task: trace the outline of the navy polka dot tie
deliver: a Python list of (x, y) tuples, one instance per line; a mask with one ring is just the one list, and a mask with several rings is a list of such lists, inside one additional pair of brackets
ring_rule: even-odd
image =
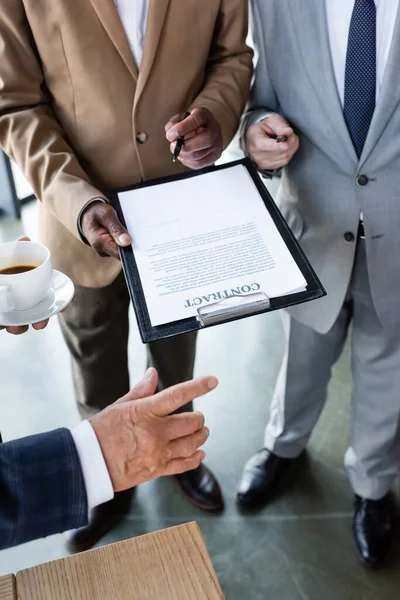
[(376, 31), (376, 9), (375, 0), (356, 0), (350, 26), (346, 64), (345, 83), (344, 115), (358, 158), (360, 158), (362, 153), (374, 112), (376, 103), (376, 72), (377, 68)]

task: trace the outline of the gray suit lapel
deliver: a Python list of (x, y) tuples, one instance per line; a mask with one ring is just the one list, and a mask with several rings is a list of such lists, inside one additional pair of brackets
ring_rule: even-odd
[(343, 109), (337, 87), (331, 53), (325, 0), (295, 0), (291, 4), (293, 8), (292, 14), (293, 24), (293, 29), (296, 33), (300, 53), (305, 67), (309, 75), (309, 80), (321, 102), (327, 122), (330, 123), (337, 153), (338, 160), (343, 163), (343, 152), (346, 152), (353, 164), (358, 162), (356, 153), (344, 118)]
[(396, 21), (392, 44), (385, 72), (383, 83), (378, 102), (359, 164), (364, 164), (375, 147), (390, 121), (396, 108), (399, 104), (400, 100), (400, 96), (399, 92), (400, 86), (400, 8), (399, 8)]

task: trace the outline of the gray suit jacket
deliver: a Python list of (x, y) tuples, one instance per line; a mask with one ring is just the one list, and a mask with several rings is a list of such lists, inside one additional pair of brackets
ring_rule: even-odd
[[(369, 278), (375, 305), (382, 324), (396, 335), (400, 334), (400, 22), (399, 14), (382, 90), (361, 160), (358, 161), (344, 118), (332, 64), (326, 15), (325, 0), (252, 0), (255, 43), (259, 54), (255, 83), (252, 92), (250, 109), (243, 122), (244, 131), (266, 112), (280, 113), (287, 118), (300, 137), (300, 149), (283, 173), (277, 202), (328, 292), (327, 298), (291, 309), (291, 315), (322, 333), (327, 332), (336, 320), (346, 295), (351, 277), (356, 245), (345, 240), (345, 232), (352, 232), (356, 238), (361, 210), (364, 215)], [(361, 173), (369, 178), (368, 184), (361, 188), (356, 181)]]

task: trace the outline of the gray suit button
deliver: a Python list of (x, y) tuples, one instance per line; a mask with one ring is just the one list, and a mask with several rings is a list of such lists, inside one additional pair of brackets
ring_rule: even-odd
[(359, 175), (357, 178), (356, 182), (359, 187), (363, 187), (369, 184), (369, 178), (365, 175)]
[(149, 135), (145, 132), (139, 132), (136, 136), (136, 138), (137, 142), (141, 144), (145, 144), (148, 140), (149, 139)]
[(353, 243), (355, 241), (355, 237), (353, 233), (351, 232), (346, 232), (344, 235), (344, 237), (345, 241), (349, 243)]

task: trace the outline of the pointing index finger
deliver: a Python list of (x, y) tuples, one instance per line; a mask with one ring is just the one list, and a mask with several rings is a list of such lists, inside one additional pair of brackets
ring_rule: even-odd
[(161, 417), (169, 415), (193, 400), (208, 393), (217, 387), (219, 381), (214, 377), (203, 377), (198, 379), (179, 384), (161, 392), (149, 400), (149, 408), (154, 415)]

